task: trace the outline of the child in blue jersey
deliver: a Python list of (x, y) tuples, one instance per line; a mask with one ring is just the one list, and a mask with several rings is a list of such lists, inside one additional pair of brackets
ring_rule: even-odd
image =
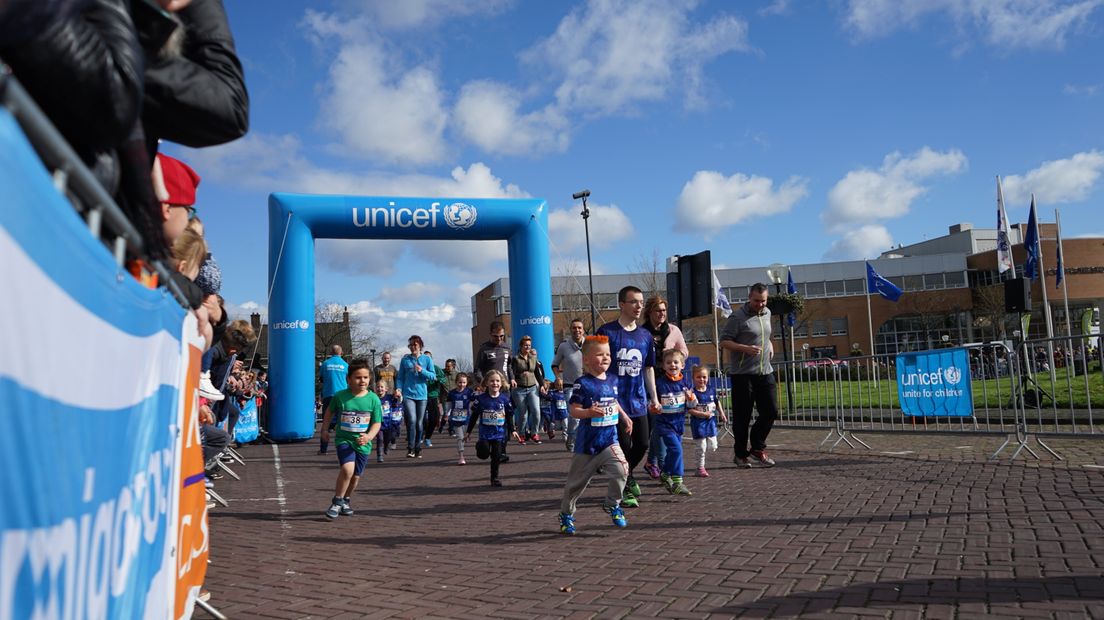
[(610, 477), (603, 506), (617, 527), (627, 527), (627, 522), (620, 504), (629, 472), (629, 466), (618, 442), (618, 423), (624, 424), (630, 434), (633, 422), (618, 402), (618, 377), (606, 373), (612, 361), (608, 338), (604, 336), (590, 336), (585, 339), (582, 348), (584, 374), (574, 384), (569, 406), (570, 415), (580, 421), (577, 431), (574, 454), (564, 490), (559, 517), (561, 534), (572, 535), (576, 532), (574, 516), (578, 499), (597, 472), (604, 471)]
[(339, 515), (350, 516), (354, 514), (350, 504), (350, 498), (372, 453), (372, 440), (376, 438), (382, 424), (382, 413), (380, 401), (376, 394), (369, 389), (371, 378), (368, 362), (362, 359), (358, 359), (349, 364), (348, 387), (334, 394), (324, 415), (321, 435), (324, 442), (329, 442), (329, 423), (334, 417), (338, 419), (335, 441), (337, 455), (341, 467), (338, 475), (332, 504), (325, 514), (329, 519), (336, 519)]
[(459, 453), (458, 465), (466, 465), (464, 456), (465, 442), (462, 427), (468, 425), (474, 392), (468, 386), (469, 381), (467, 373), (460, 373), (455, 377), (456, 387), (447, 393), (446, 408), (445, 412), (448, 422), (449, 433), (456, 437), (458, 453)]
[(550, 381), (544, 380), (543, 390), (539, 391), (538, 398), (539, 396), (540, 424), (544, 432), (550, 439), (554, 437), (552, 414), (552, 406), (550, 394)]
[(476, 446), (477, 456), (481, 459), (490, 458), (491, 486), (501, 487), (502, 483), (499, 478), (499, 466), (502, 461), (503, 449), (506, 439), (510, 437), (519, 442), (520, 438), (513, 428), (513, 406), (510, 396), (502, 391), (506, 379), (504, 374), (496, 370), (492, 370), (484, 375), (483, 384), (484, 391), (472, 400), (470, 417), (468, 423), (466, 437), (468, 439), (478, 423), (479, 429), (479, 440)]
[(563, 383), (562, 378), (557, 377), (550, 390), (548, 390), (547, 397), (550, 404), (550, 413), (551, 423), (548, 432), (549, 436), (554, 438), (554, 429), (565, 433), (566, 422), (569, 416), (568, 409), (568, 405), (563, 388)]
[(685, 361), (683, 353), (677, 349), (669, 349), (663, 353), (663, 363), (664, 373), (656, 378), (656, 390), (660, 405), (660, 411), (656, 418), (656, 430), (667, 450), (662, 466), (662, 474), (660, 479), (665, 489), (671, 494), (688, 496), (692, 494), (683, 482), (683, 464), (682, 439), (687, 411), (696, 405), (696, 397), (691, 379), (682, 373)]
[(400, 401), (397, 401), (395, 395), (387, 391), (388, 384), (376, 380), (375, 391), (381, 403), (382, 421), (379, 439), (376, 443), (377, 462), (381, 464), (384, 460), (384, 455), (388, 454), (393, 443), (396, 431), (400, 426), (403, 419)]
[(696, 407), (690, 409), (691, 416), (690, 420), (692, 436), (697, 445), (698, 457), (698, 465), (697, 476), (706, 478), (710, 475), (705, 467), (706, 454), (708, 450), (716, 451), (718, 444), (718, 427), (717, 422), (718, 416), (723, 424), (728, 422), (720, 402), (716, 395), (715, 388), (709, 384), (709, 372), (707, 368), (700, 366), (694, 366), (691, 374), (694, 384), (694, 391), (697, 401)]

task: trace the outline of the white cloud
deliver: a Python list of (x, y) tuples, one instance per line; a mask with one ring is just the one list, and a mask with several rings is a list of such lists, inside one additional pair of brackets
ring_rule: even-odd
[(893, 243), (892, 236), (884, 226), (878, 225), (865, 225), (844, 234), (842, 238), (834, 242), (824, 256), (825, 260), (851, 260), (875, 258), (892, 247)]
[(1091, 14), (1103, 4), (1104, 0), (1084, 0), (1072, 2), (1060, 0), (851, 0), (844, 20), (847, 27), (861, 38), (876, 38), (886, 36), (898, 29), (916, 27), (923, 18), (937, 14), (945, 14), (959, 31), (961, 40), (969, 40), (981, 35), (988, 44), (1002, 48), (1045, 48), (1062, 49), (1069, 36), (1085, 29)]
[(526, 114), (519, 114), (518, 110), (524, 98), (522, 94), (507, 85), (496, 82), (481, 80), (467, 83), (462, 89), (454, 111), (456, 129), (466, 140), (487, 151), (508, 154), (523, 154), (566, 150), (569, 142), (568, 121), (564, 115), (552, 106)]
[(737, 173), (727, 177), (716, 171), (699, 171), (683, 186), (676, 209), (677, 228), (711, 234), (750, 218), (769, 216), (787, 212), (799, 201), (807, 196), (807, 180), (793, 176), (776, 188), (771, 178)]
[(758, 10), (758, 14), (763, 17), (778, 15), (784, 15), (790, 12), (790, 0), (775, 0), (769, 4)]
[(836, 232), (849, 229), (857, 223), (866, 223), (900, 217), (907, 214), (913, 201), (928, 190), (920, 182), (932, 177), (963, 172), (967, 166), (967, 159), (963, 153), (955, 149), (944, 152), (933, 151), (926, 146), (909, 157), (903, 157), (899, 151), (886, 156), (879, 170), (860, 169), (851, 171), (829, 191), (828, 205), (821, 217), (829, 231)]
[(396, 30), (427, 29), (447, 20), (476, 15), (486, 15), (498, 13), (510, 7), (511, 0), (362, 0), (356, 3), (381, 29)]
[(1045, 162), (1040, 166), (1022, 175), (1011, 175), (1003, 178), (1003, 187), (1006, 204), (1026, 207), (1030, 200), (1030, 194), (1034, 193), (1038, 202), (1045, 204), (1054, 204), (1084, 201), (1096, 187), (1104, 168), (1104, 152), (1095, 150), (1075, 154), (1070, 158)]
[(1093, 97), (1101, 90), (1102, 84), (1095, 84), (1080, 85), (1072, 84), (1065, 84), (1063, 87), (1063, 93), (1069, 95), (1078, 96)]
[[(603, 205), (587, 204), (590, 211), (588, 224), (590, 232), (591, 247), (606, 248), (635, 235), (635, 230), (629, 217), (616, 205)], [(556, 255), (557, 251), (562, 254), (585, 246), (586, 232), (579, 208), (574, 206), (568, 208), (549, 211), (549, 235), (551, 240), (552, 254)]]
[(408, 309), (395, 309), (380, 305), (372, 301), (359, 301), (348, 305), (350, 315), (359, 318), (365, 327), (378, 331), (377, 342), (379, 347), (394, 347), (391, 351), (396, 358), (406, 352), (404, 345), (409, 337), (416, 334), (422, 337), (428, 350), (434, 351), (434, 359), (443, 363), (446, 358), (471, 358), (471, 316), (467, 299), (462, 306), (449, 303), (433, 303), (435, 300), (425, 299), (421, 305)]
[(232, 320), (240, 319), (249, 321), (251, 314), (256, 313), (260, 314), (262, 323), (267, 321), (267, 306), (264, 306), (252, 300), (244, 302), (240, 304), (236, 304), (229, 300), (225, 300), (224, 307), (228, 317)]
[[(523, 54), (523, 59), (532, 64), (549, 68), (561, 82), (556, 91), (557, 104), (563, 109), (598, 116), (620, 112), (638, 103), (663, 99), (678, 86), (697, 88), (703, 66), (712, 59), (732, 51), (750, 51), (746, 21), (724, 14), (705, 24), (692, 22), (690, 15), (697, 2), (660, 0), (593, 0), (574, 10), (559, 23), (556, 32)], [(690, 92), (691, 100), (698, 93)]]

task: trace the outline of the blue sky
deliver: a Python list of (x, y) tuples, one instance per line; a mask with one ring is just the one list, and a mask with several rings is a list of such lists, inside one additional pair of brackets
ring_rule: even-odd
[[(1026, 222), (1030, 191), (1035, 193), (1045, 222), (1060, 208), (1066, 236), (1103, 235), (1104, 104), (1104, 0), (918, 0), (754, 1), (602, 0), (573, 2), (422, 0), (356, 2), (226, 3), (252, 98), (250, 135), (232, 144), (208, 149), (162, 148), (192, 164), (202, 176), (198, 204), (214, 252), (223, 270), (223, 295), (238, 314), (267, 309), (267, 194), (276, 191), (371, 195), (535, 197), (549, 201), (553, 274), (586, 274), (582, 221), (571, 193), (589, 187), (595, 272), (623, 273), (652, 258), (711, 249), (715, 265), (730, 267), (874, 257), (891, 247), (941, 235), (956, 221), (995, 226), (995, 175), (1002, 175), (1009, 219)], [(469, 357), (470, 295), (506, 272), (505, 242), (318, 241), (317, 299), (346, 305), (387, 344), (401, 345), (410, 333), (420, 333), (437, 356)]]

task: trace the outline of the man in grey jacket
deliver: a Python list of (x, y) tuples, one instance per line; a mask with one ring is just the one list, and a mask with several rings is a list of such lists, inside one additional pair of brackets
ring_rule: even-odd
[[(720, 347), (729, 353), (729, 363), (726, 370), (730, 377), (732, 392), (732, 422), (735, 439), (734, 462), (739, 468), (750, 468), (752, 460), (764, 467), (771, 467), (776, 463), (765, 451), (767, 437), (778, 414), (778, 409), (773, 370), (770, 361), (774, 351), (771, 342), (771, 313), (767, 307), (768, 293), (766, 285), (758, 283), (751, 287), (748, 301), (728, 318), (720, 334)], [(749, 446), (749, 426), (753, 407), (758, 409), (758, 416), (750, 431), (750, 451)]]
[[(570, 402), (575, 381), (583, 374), (581, 348), (584, 341), (585, 331), (583, 321), (578, 318), (573, 318), (570, 323), (571, 337), (561, 342), (556, 351), (551, 366), (554, 373), (562, 379), (564, 396), (566, 401)], [(579, 420), (568, 416), (565, 436), (565, 447), (570, 452), (574, 451), (574, 446)]]

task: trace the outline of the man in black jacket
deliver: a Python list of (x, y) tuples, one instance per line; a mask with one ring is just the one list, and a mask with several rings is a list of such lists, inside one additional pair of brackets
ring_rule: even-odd
[[(499, 370), (507, 379), (502, 391), (507, 391), (514, 379), (510, 361), (511, 352), (505, 343), (506, 338), (504, 324), (498, 320), (491, 322), (489, 332), (490, 340), (482, 345), (476, 354), (474, 362), (475, 387), (476, 391), (482, 391), (482, 383), (484, 375), (491, 370)], [(510, 459), (506, 454), (506, 445), (507, 441), (503, 441), (501, 462), (506, 462)]]

